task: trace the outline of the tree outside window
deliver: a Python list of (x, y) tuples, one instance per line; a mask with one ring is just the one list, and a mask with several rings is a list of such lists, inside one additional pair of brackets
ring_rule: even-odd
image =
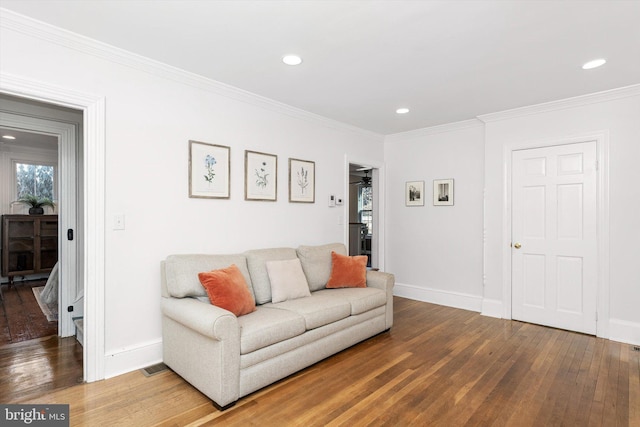
[(16, 169), (17, 199), (30, 195), (40, 198), (47, 198), (54, 200), (54, 166), (32, 164), (16, 163)]

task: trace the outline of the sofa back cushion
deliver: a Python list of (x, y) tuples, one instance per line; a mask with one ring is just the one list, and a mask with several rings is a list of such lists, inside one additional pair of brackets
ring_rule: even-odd
[(248, 270), (245, 256), (241, 254), (233, 255), (213, 255), (197, 254), (185, 255), (182, 254), (178, 255), (170, 255), (165, 262), (165, 269), (167, 289), (170, 296), (178, 298), (189, 297), (207, 297), (207, 294), (198, 277), (199, 273), (226, 268), (233, 264), (237, 266), (245, 279), (252, 297), (255, 299), (255, 294), (252, 287), (251, 277)]
[(271, 293), (271, 285), (266, 265), (266, 261), (290, 260), (296, 258), (296, 250), (292, 248), (272, 248), (266, 249), (251, 250), (244, 253), (246, 257), (248, 270), (251, 277), (251, 283), (253, 288), (256, 304), (264, 304), (270, 302), (272, 298)]
[(303, 270), (306, 276), (311, 291), (316, 291), (325, 288), (330, 276), (332, 267), (332, 258), (331, 251), (341, 255), (348, 255), (347, 250), (345, 245), (341, 243), (333, 243), (329, 244), (316, 246), (300, 246), (296, 251), (302, 265)]

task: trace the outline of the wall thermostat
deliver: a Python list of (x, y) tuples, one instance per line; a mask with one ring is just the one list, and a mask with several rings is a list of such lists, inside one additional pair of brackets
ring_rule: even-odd
[(335, 207), (336, 205), (336, 199), (335, 195), (330, 195), (329, 198), (329, 207)]

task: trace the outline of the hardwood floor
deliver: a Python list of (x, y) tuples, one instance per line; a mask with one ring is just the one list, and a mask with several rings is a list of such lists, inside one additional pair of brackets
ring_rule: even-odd
[(58, 334), (57, 333), (57, 322), (49, 322), (39, 307), (32, 290), (33, 287), (44, 286), (47, 280), (38, 280), (36, 281), (16, 282), (14, 286), (9, 290), (7, 284), (2, 284), (2, 300), (0, 300), (0, 345), (15, 343)]
[(0, 398), (0, 403), (7, 403), (20, 399), (25, 399), (45, 393), (66, 388), (83, 383), (83, 367), (82, 363), (83, 349), (74, 337), (62, 338), (54, 335), (47, 337), (0, 346)]
[(46, 279), (35, 281), (17, 282), (10, 290), (6, 284), (1, 286), (3, 299), (0, 303), (0, 384), (0, 403), (6, 403), (13, 400), (69, 387), (83, 383), (82, 348), (74, 337), (62, 338), (57, 336), (57, 322), (49, 322), (39, 307), (31, 288), (45, 285)]
[(108, 426), (195, 426), (203, 425), (318, 426), (388, 425), (393, 426), (541, 426), (554, 425), (577, 426), (640, 426), (640, 353), (629, 345), (575, 333), (518, 322), (483, 317), (475, 313), (395, 297), (395, 324), (390, 332), (381, 334), (240, 400), (235, 406), (224, 412), (217, 411), (208, 399), (171, 371), (165, 371), (147, 378), (139, 370), (108, 380), (73, 387), (28, 398), (9, 398), (8, 403), (70, 403), (71, 425)]

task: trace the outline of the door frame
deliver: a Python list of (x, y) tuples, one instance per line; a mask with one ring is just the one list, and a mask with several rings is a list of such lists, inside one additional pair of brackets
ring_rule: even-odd
[(377, 255), (377, 268), (384, 271), (385, 265), (385, 218), (384, 214), (385, 210), (385, 197), (384, 176), (385, 178), (384, 164), (376, 161), (351, 158), (345, 154), (345, 175), (343, 191), (343, 198), (344, 202), (342, 214), (344, 230), (344, 235), (343, 239), (346, 246), (349, 247), (349, 187), (350, 175), (349, 164), (356, 164), (372, 168), (373, 213), (372, 211), (374, 232), (372, 239), (372, 266)]
[(511, 209), (512, 195), (512, 151), (540, 148), (592, 141), (596, 141), (596, 159), (597, 163), (596, 180), (596, 211), (597, 265), (597, 301), (596, 336), (604, 338), (609, 337), (609, 215), (609, 134), (606, 130), (583, 134), (533, 141), (524, 141), (507, 144), (503, 147), (503, 171), (505, 184), (503, 194), (502, 221), (502, 261), (503, 271), (502, 302), (503, 310), (502, 317), (506, 319), (512, 319), (512, 213)]
[(0, 118), (0, 124), (14, 129), (55, 136), (58, 138), (57, 151), (59, 218), (59, 231), (58, 245), (60, 277), (58, 292), (58, 311), (60, 315), (58, 321), (58, 335), (62, 337), (74, 335), (73, 315), (67, 311), (66, 307), (72, 305), (77, 297), (77, 263), (76, 240), (72, 241), (65, 239), (65, 233), (60, 231), (71, 228), (77, 230), (76, 207), (76, 137), (78, 130), (74, 124), (4, 112)]
[(83, 228), (80, 232), (84, 235), (84, 267), (83, 271), (84, 295), (84, 328), (83, 364), (84, 380), (90, 382), (104, 379), (105, 375), (105, 194), (105, 152), (106, 102), (105, 97), (88, 94), (42, 82), (0, 72), (0, 92), (10, 95), (76, 109), (83, 112), (83, 198)]

